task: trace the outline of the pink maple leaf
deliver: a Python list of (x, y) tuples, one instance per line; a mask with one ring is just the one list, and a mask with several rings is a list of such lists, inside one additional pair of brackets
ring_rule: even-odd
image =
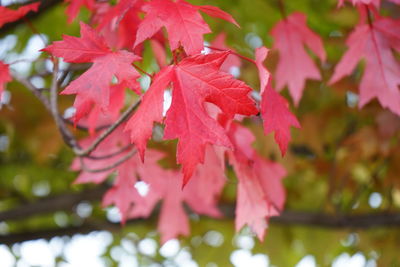
[[(224, 173), (224, 166), (222, 154), (216, 152), (213, 147), (208, 146), (206, 151), (207, 155), (206, 160), (203, 165), (198, 166), (194, 175), (185, 188), (182, 191), (181, 186), (182, 175), (178, 171), (165, 170), (154, 164), (151, 169), (147, 168), (147, 171), (139, 171), (141, 174), (141, 180), (146, 182), (149, 186), (149, 193), (141, 199), (136, 201), (131, 212), (130, 218), (144, 217), (139, 211), (143, 207), (153, 207), (158, 200), (163, 200), (158, 225), (158, 229), (161, 234), (161, 242), (164, 243), (170, 239), (175, 238), (180, 235), (189, 235), (189, 224), (188, 217), (183, 207), (183, 203), (186, 203), (194, 212), (214, 217), (220, 217), (221, 215), (217, 207), (217, 202), (226, 181)], [(143, 215), (148, 217), (149, 213)], [(143, 166), (147, 165), (146, 160)]]
[(288, 101), (273, 89), (270, 80), (270, 74), (263, 64), (263, 63), (266, 58), (268, 53), (268, 49), (264, 47), (256, 49), (256, 66), (257, 66), (260, 78), (261, 92), (261, 113), (264, 123), (264, 131), (266, 135), (274, 131), (274, 137), (280, 148), (282, 155), (285, 155), (289, 143), (291, 139), (290, 126), (300, 128), (300, 124), (295, 116), (290, 111)]
[(295, 104), (298, 105), (301, 99), (305, 85), (306, 80), (309, 79), (320, 80), (321, 76), (317, 67), (304, 48), (305, 45), (318, 56), (323, 63), (327, 57), (320, 37), (308, 28), (306, 21), (306, 15), (297, 12), (292, 14), (280, 22), (272, 29), (271, 34), (275, 38), (274, 48), (278, 50), (280, 57), (275, 76), (277, 91), (281, 91), (286, 84)]
[(329, 83), (332, 84), (338, 81), (344, 77), (351, 74), (353, 70), (361, 59), (365, 59), (366, 62), (363, 76), (360, 83), (359, 90), (360, 95), (359, 106), (361, 108), (376, 97), (382, 106), (389, 109), (400, 116), (400, 94), (398, 86), (400, 85), (400, 66), (393, 54), (391, 48), (400, 52), (400, 21), (387, 18), (377, 17), (370, 25), (362, 24), (358, 25), (348, 38), (346, 42), (349, 48), (337, 65)]
[[(348, 2), (352, 2), (353, 5), (363, 4), (368, 5), (372, 5), (370, 4), (377, 6), (375, 7), (379, 7), (380, 3), (380, 0), (347, 0)], [(338, 5), (339, 7), (343, 6), (343, 5), (346, 0), (338, 0)], [(398, 0), (391, 0), (393, 2)]]
[(112, 188), (105, 195), (102, 202), (103, 206), (107, 206), (113, 204), (119, 209), (122, 219), (123, 224), (128, 218), (147, 217), (149, 216), (157, 203), (162, 197), (156, 189), (158, 188), (151, 188), (155, 185), (150, 183), (150, 190), (142, 195), (135, 186), (138, 181), (137, 177), (141, 177), (142, 181), (147, 181), (157, 179), (164, 179), (166, 172), (158, 165), (157, 161), (161, 159), (163, 155), (162, 153), (151, 149), (146, 156), (146, 162), (142, 163), (138, 155), (135, 155), (131, 158), (116, 168), (117, 172), (117, 178)]
[(68, 17), (68, 23), (72, 23), (72, 22), (76, 17), (78, 14), (80, 9), (85, 6), (88, 10), (93, 11), (95, 10), (95, 0), (64, 0), (68, 5), (66, 12), (66, 13)]
[(260, 240), (264, 239), (265, 230), (268, 226), (268, 221), (269, 217), (278, 215), (283, 207), (285, 200), (285, 192), (281, 180), (287, 174), (282, 166), (278, 164), (261, 158), (252, 147), (251, 145), (255, 138), (253, 134), (247, 129), (239, 124), (233, 123), (230, 127), (229, 135), (235, 147), (235, 151), (230, 152), (230, 161), (233, 166), (239, 180), (237, 198), (235, 223), (237, 232), (245, 225), (248, 225), (257, 235)]

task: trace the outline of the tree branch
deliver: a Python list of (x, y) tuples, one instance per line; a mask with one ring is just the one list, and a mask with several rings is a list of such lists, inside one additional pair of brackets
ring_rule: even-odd
[(80, 149), (79, 143), (77, 141), (74, 136), (69, 130), (64, 121), (61, 117), (58, 108), (58, 75), (59, 71), (58, 60), (54, 59), (53, 62), (54, 67), (53, 70), (53, 76), (50, 91), (50, 105), (51, 113), (58, 128), (62, 136), (64, 141), (66, 144), (74, 149)]
[(119, 118), (116, 122), (111, 125), (108, 129), (101, 133), (101, 135), (87, 148), (83, 150), (79, 149), (74, 149), (75, 154), (79, 156), (84, 156), (88, 155), (95, 150), (100, 143), (106, 138), (127, 119), (129, 118), (135, 109), (139, 106), (141, 101), (139, 100), (130, 106)]
[[(374, 227), (386, 227), (390, 226), (397, 227), (400, 225), (400, 213), (382, 213), (370, 214), (348, 215), (335, 216), (327, 214), (304, 212), (285, 211), (278, 217), (274, 217), (269, 221), (273, 224), (294, 225), (301, 225), (309, 227), (338, 228), (368, 229)], [(113, 223), (105, 221), (95, 223), (88, 221), (79, 226), (72, 226), (64, 228), (53, 229), (49, 229), (38, 231), (31, 231), (0, 236), (0, 244), (10, 245), (21, 242), (38, 239), (44, 239), (48, 240), (57, 236), (72, 236), (76, 234), (85, 234), (94, 231), (106, 230), (112, 232), (117, 232), (122, 230), (122, 226), (117, 223)], [(129, 226), (140, 223), (148, 222), (149, 218), (147, 219), (138, 219), (130, 220), (125, 224)], [(231, 216), (234, 212), (234, 207), (230, 206), (231, 211), (232, 209)]]
[[(140, 105), (141, 101), (139, 100), (131, 105), (118, 119), (115, 123), (111, 124), (105, 131), (101, 133), (99, 137), (88, 147), (86, 149), (82, 149), (73, 134), (71, 133), (66, 124), (68, 121), (61, 116), (58, 109), (58, 89), (59, 85), (58, 78), (59, 69), (57, 60), (54, 60), (54, 65), (52, 82), (50, 90), (50, 100), (27, 79), (20, 77), (17, 75), (13, 75), (13, 78), (18, 81), (34, 94), (52, 115), (65, 143), (70, 146), (76, 155), (80, 157), (87, 157), (95, 160), (98, 159), (108, 158), (115, 154), (112, 154), (99, 157), (89, 155), (98, 147), (98, 145), (102, 142), (124, 122), (130, 117), (135, 109)], [(86, 170), (89, 172), (101, 172), (116, 167), (135, 154), (137, 152), (132, 151), (129, 156), (122, 157), (117, 163), (103, 169), (95, 170)], [(131, 146), (127, 146), (114, 155), (116, 155), (125, 151)]]
[[(282, 212), (280, 216), (270, 218), (271, 224), (290, 225), (301, 225), (309, 227), (318, 227), (332, 229), (368, 229), (376, 227), (400, 227), (400, 212), (378, 212), (358, 214), (342, 214), (338, 215), (319, 212), (293, 211), (287, 210)], [(74, 207), (78, 204), (83, 201), (95, 202), (100, 200), (105, 192), (110, 188), (108, 185), (103, 184), (78, 193), (68, 193), (45, 198), (39, 200), (35, 202), (22, 205), (11, 210), (0, 212), (0, 221), (7, 221), (25, 220), (30, 217), (53, 213), (59, 211), (73, 212)], [(79, 233), (86, 233), (97, 230), (101, 230), (116, 231), (120, 229), (120, 225), (104, 221), (94, 224), (88, 221), (77, 227), (70, 227), (59, 229), (50, 229), (34, 232), (14, 233), (0, 237), (0, 244), (8, 244), (41, 238), (49, 239), (55, 236), (66, 235), (71, 235)], [(224, 204), (219, 206), (226, 218), (234, 219), (235, 207), (233, 204)], [(144, 220), (135, 219), (128, 221), (128, 225), (136, 223), (143, 222)]]
[(83, 171), (93, 173), (105, 172), (113, 169), (117, 167), (133, 156), (137, 153), (137, 150), (135, 148), (128, 153), (112, 164), (107, 166), (103, 168), (97, 169), (91, 169), (87, 167), (85, 165), (83, 157), (79, 157), (81, 165)]
[(51, 213), (59, 211), (72, 211), (74, 207), (78, 204), (83, 201), (99, 201), (110, 186), (103, 184), (91, 189), (88, 189), (82, 192), (76, 193), (68, 193), (47, 197), (34, 202), (27, 203), (19, 206), (14, 209), (0, 212), (0, 221), (23, 220), (29, 217), (33, 216), (37, 216)]

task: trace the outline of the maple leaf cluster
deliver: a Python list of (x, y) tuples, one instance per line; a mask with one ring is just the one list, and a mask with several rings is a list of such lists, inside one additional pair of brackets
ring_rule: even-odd
[[(231, 15), (214, 6), (197, 6), (183, 0), (120, 0), (114, 5), (103, 1), (85, 0), (66, 0), (68, 21), (72, 23), (83, 6), (91, 12), (91, 24), (80, 23), (80, 37), (63, 35), (63, 41), (56, 41), (42, 50), (69, 63), (92, 63), (91, 67), (65, 87), (60, 94), (75, 95), (73, 123), (87, 125), (90, 135), (79, 142), (80, 151), (90, 151), (77, 156), (72, 165), (72, 169), (80, 172), (75, 183), (101, 183), (116, 173), (112, 188), (104, 195), (103, 204), (118, 206), (123, 224), (127, 219), (150, 216), (157, 203), (162, 201), (158, 228), (164, 242), (179, 235), (189, 235), (189, 224), (183, 203), (196, 213), (216, 217), (223, 216), (218, 208), (218, 200), (227, 181), (225, 171), (227, 163), (233, 168), (238, 179), (236, 214), (236, 227), (238, 231), (247, 224), (262, 241), (270, 217), (279, 215), (285, 204), (285, 192), (282, 181), (287, 172), (280, 164), (264, 158), (252, 147), (255, 137), (241, 122), (247, 117), (261, 117), (265, 134), (273, 133), (283, 156), (286, 152), (291, 138), (291, 127), (300, 128), (300, 123), (290, 110), (288, 101), (277, 92), (287, 87), (295, 105), (299, 105), (307, 79), (322, 80), (322, 75), (315, 61), (306, 50), (307, 47), (323, 64), (327, 58), (321, 38), (307, 26), (305, 14), (297, 12), (285, 17), (273, 27), (271, 34), (275, 40), (273, 48), (280, 56), (275, 74), (271, 76), (264, 64), (269, 51), (265, 46), (254, 50), (254, 59), (247, 58), (228, 48), (224, 43), (225, 35), (220, 33), (205, 53), (204, 35), (212, 32), (200, 12), (239, 26)], [(360, 84), (360, 107), (376, 97), (382, 105), (400, 116), (400, 67), (391, 50), (400, 50), (400, 21), (379, 16), (380, 0), (351, 0), (360, 9), (360, 23), (350, 35), (347, 42), (349, 49), (336, 67), (330, 85), (351, 73), (362, 58), (366, 60), (364, 75)], [(166, 153), (146, 146), (156, 129), (162, 129), (164, 141), (177, 139), (176, 162), (181, 166), (179, 170), (162, 167), (159, 163), (167, 157)], [(260, 88), (256, 90), (230, 74), (230, 68), (241, 66), (243, 60), (250, 61), (258, 71)], [(0, 25), (19, 19), (30, 11), (38, 11), (39, 3), (21, 6), (18, 10), (0, 7)], [(151, 74), (140, 68), (143, 54), (146, 49), (151, 49), (159, 70)], [(0, 95), (11, 78), (8, 65), (0, 61)], [(125, 103), (138, 98), (133, 115), (123, 121)], [(138, 79), (147, 75), (151, 80), (151, 86), (144, 91)], [(164, 107), (165, 97), (169, 92), (173, 97), (167, 112)], [(146, 185), (146, 193), (136, 189), (139, 183)], [(99, 130), (105, 124), (114, 124), (107, 130)], [(259, 101), (252, 97), (255, 91), (259, 92)], [(339, 7), (344, 5), (344, 0), (338, 0)], [(274, 79), (277, 91), (272, 87)]]

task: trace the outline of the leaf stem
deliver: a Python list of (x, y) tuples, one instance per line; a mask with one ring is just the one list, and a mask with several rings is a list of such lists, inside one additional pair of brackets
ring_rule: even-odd
[(138, 70), (144, 74), (148, 76), (149, 76), (152, 80), (154, 76), (151, 74), (150, 74), (144, 70), (140, 67), (133, 63), (131, 64)]
[(213, 50), (220, 51), (229, 51), (231, 54), (243, 59), (255, 65), (256, 65), (256, 62), (252, 59), (235, 52), (235, 51), (224, 49), (217, 48), (212, 46), (204, 46), (206, 47)]
[(366, 11), (368, 23), (371, 29), (372, 27), (373, 29), (373, 22), (372, 13), (367, 4), (364, 4)]
[(101, 155), (90, 155), (86, 156), (86, 158), (94, 160), (108, 159), (120, 154), (130, 149), (131, 148), (133, 148), (133, 144), (129, 144), (129, 145), (123, 147), (119, 150), (115, 152), (109, 154)]
[(283, 19), (286, 20), (287, 16), (287, 11), (286, 13), (285, 5), (283, 0), (279, 0), (277, 1), (279, 9)]
[(47, 42), (44, 38), (43, 36), (36, 28), (32, 23), (27, 17), (23, 17), (23, 19), (24, 21), (34, 34), (38, 35), (41, 40), (43, 43), (44, 47), (46, 47), (47, 43)]

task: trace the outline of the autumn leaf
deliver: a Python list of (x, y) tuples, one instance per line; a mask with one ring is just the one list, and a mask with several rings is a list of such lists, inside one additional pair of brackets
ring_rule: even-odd
[(102, 9), (97, 8), (94, 18), (93, 17), (94, 24), (98, 24), (97, 28), (104, 36), (110, 46), (119, 49), (124, 48), (130, 50), (135, 42), (137, 29), (141, 21), (139, 14), (140, 15), (142, 7), (146, 2), (142, 0), (120, 0), (115, 6), (111, 6), (107, 3), (103, 4)]
[(122, 50), (114, 52), (107, 46), (103, 37), (99, 35), (92, 29), (84, 23), (81, 23), (81, 37), (63, 36), (64, 40), (55, 42), (42, 50), (50, 53), (55, 56), (64, 58), (65, 62), (76, 63), (93, 62), (92, 66), (78, 78), (70, 83), (60, 94), (77, 94), (74, 105), (76, 108), (75, 122), (85, 116), (92, 105), (97, 105), (104, 113), (110, 109), (110, 88), (113, 77), (117, 78), (118, 84), (123, 85), (121, 89), (130, 88), (140, 95), (140, 84), (135, 80), (141, 76), (131, 64), (134, 61), (141, 59), (132, 53)]
[(4, 6), (0, 6), (0, 27), (7, 23), (15, 21), (23, 17), (28, 13), (31, 11), (37, 11), (40, 5), (39, 1), (38, 3), (34, 3), (19, 7), (17, 10), (13, 10), (5, 7)]
[(222, 127), (206, 113), (202, 102), (206, 101), (217, 105), (227, 116), (232, 117), (236, 114), (247, 115), (254, 115), (258, 113), (253, 100), (248, 96), (252, 89), (241, 81), (235, 79), (230, 75), (219, 70), (221, 65), (229, 54), (228, 52), (210, 54), (196, 56), (183, 60), (175, 69), (174, 85), (171, 106), (167, 113), (165, 124), (164, 139), (179, 139), (177, 155), (177, 162), (183, 165), (184, 180), (182, 184), (186, 184), (195, 169), (197, 164), (204, 162), (204, 150), (207, 143), (228, 147), (232, 147)]
[(263, 64), (263, 63), (266, 58), (268, 53), (268, 49), (264, 47), (256, 49), (256, 65), (258, 69), (260, 79), (261, 91), (261, 114), (264, 124), (264, 129), (265, 135), (274, 132), (275, 141), (279, 144), (282, 155), (285, 155), (289, 143), (291, 139), (290, 126), (300, 128), (300, 124), (295, 116), (290, 111), (288, 101), (273, 89), (270, 80), (270, 74)]
[[(380, 3), (380, 0), (347, 0), (348, 2), (352, 2), (353, 6), (354, 5), (362, 4), (369, 5), (371, 4), (377, 6), (375, 7), (379, 7)], [(345, 0), (338, 0), (338, 7), (343, 6)], [(397, 1), (395, 0), (390, 0), (393, 1)]]
[[(153, 122), (161, 122), (162, 98), (162, 91), (171, 81), (173, 85), (172, 104), (166, 115), (164, 139), (173, 139), (178, 138), (177, 162), (183, 165), (184, 180), (183, 184), (185, 185), (193, 173), (197, 165), (204, 162), (204, 155), (205, 147), (208, 143), (232, 148), (231, 144), (225, 133), (224, 129), (214, 119), (209, 116), (203, 106), (204, 102), (209, 102), (217, 105), (226, 116), (233, 118), (234, 114), (249, 115), (254, 115), (258, 112), (254, 102), (249, 96), (251, 88), (241, 81), (235, 79), (227, 73), (220, 71), (220, 67), (230, 53), (225, 51), (206, 55), (199, 55), (186, 58), (172, 68), (166, 68), (155, 78), (152, 85), (143, 97), (143, 101), (137, 112), (128, 123), (128, 130), (132, 132), (132, 142), (139, 146), (140, 151), (144, 151), (145, 143), (150, 137)], [(147, 116), (147, 120), (142, 121), (142, 115)]]
[(306, 21), (306, 15), (297, 12), (292, 14), (280, 22), (272, 29), (271, 34), (275, 38), (274, 49), (278, 49), (280, 57), (275, 76), (277, 90), (280, 91), (287, 85), (291, 96), (295, 104), (298, 105), (301, 99), (305, 85), (307, 79), (321, 80), (321, 76), (317, 67), (304, 48), (305, 45), (318, 56), (323, 63), (327, 57), (320, 37), (308, 28)]
[(168, 67), (163, 69), (155, 76), (152, 84), (145, 94), (143, 95), (141, 104), (137, 110), (128, 122), (125, 128), (125, 131), (129, 131), (132, 142), (136, 145), (143, 161), (147, 142), (150, 138), (152, 134), (153, 124), (155, 122), (162, 123), (163, 117), (163, 101), (164, 91), (173, 79), (173, 67)]
[[(138, 212), (143, 208), (154, 207), (158, 200), (162, 200), (161, 210), (158, 225), (158, 229), (161, 234), (161, 242), (163, 243), (180, 235), (185, 236), (189, 234), (189, 223), (188, 216), (183, 208), (184, 202), (196, 213), (220, 218), (221, 214), (217, 207), (218, 200), (226, 181), (224, 173), (224, 164), (222, 155), (217, 152), (212, 146), (208, 146), (206, 150), (207, 155), (205, 163), (198, 166), (194, 175), (183, 190), (181, 189), (182, 174), (176, 171), (168, 170), (163, 169), (156, 165), (148, 166), (147, 159), (142, 166), (146, 169), (139, 170), (141, 180), (147, 183), (149, 187), (149, 192), (140, 200), (136, 201), (130, 216), (130, 218), (142, 217), (143, 213)], [(151, 158), (149, 162), (155, 162)], [(146, 159), (149, 155), (146, 152)], [(154, 152), (150, 151), (150, 154)]]
[(146, 16), (139, 26), (134, 47), (135, 46), (150, 38), (154, 35), (164, 26), (168, 32), (169, 42), (171, 50), (176, 50), (181, 44), (188, 55), (192, 55), (200, 53), (204, 46), (203, 35), (212, 32), (201, 16), (199, 10), (203, 11), (211, 16), (220, 18), (237, 25), (236, 21), (228, 14), (216, 7), (208, 6), (195, 6), (183, 0), (172, 1), (170, 0), (151, 0), (144, 8)]
[(239, 231), (244, 225), (248, 225), (261, 241), (265, 234), (265, 230), (268, 226), (268, 219), (272, 216), (277, 216), (283, 207), (285, 200), (285, 192), (281, 180), (287, 174), (282, 166), (278, 164), (261, 158), (251, 146), (256, 137), (247, 129), (239, 124), (234, 123), (230, 125), (229, 135), (235, 148), (235, 151), (229, 153), (229, 157), (239, 181), (237, 194), (236, 215), (235, 219), (236, 231)]
[(359, 107), (361, 108), (376, 97), (382, 106), (389, 109), (400, 116), (400, 94), (398, 86), (400, 85), (400, 66), (392, 52), (392, 49), (400, 52), (400, 20), (378, 17), (370, 25), (366, 24), (362, 24), (358, 25), (348, 38), (346, 43), (349, 48), (337, 65), (329, 83), (333, 84), (346, 76), (350, 75), (360, 60), (365, 59), (365, 63), (364, 73), (359, 86)]
[(85, 6), (88, 10), (92, 11), (95, 10), (95, 4), (96, 4), (95, 0), (64, 0), (64, 2), (68, 3), (68, 6), (66, 12), (68, 19), (68, 23), (72, 23), (78, 14), (80, 9)]
[(12, 79), (9, 72), (9, 65), (6, 64), (1, 61), (0, 62), (0, 98), (4, 90), (6, 84), (12, 80)]

